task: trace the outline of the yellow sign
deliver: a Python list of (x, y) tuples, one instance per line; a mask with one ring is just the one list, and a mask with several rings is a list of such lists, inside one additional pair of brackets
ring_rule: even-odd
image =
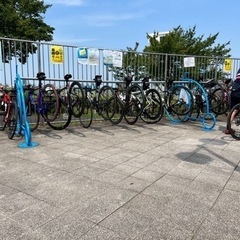
[(61, 46), (51, 46), (51, 62), (55, 64), (63, 63), (64, 61), (64, 54), (63, 47)]
[(232, 69), (232, 60), (230, 59), (225, 59), (224, 66), (225, 71), (231, 71)]

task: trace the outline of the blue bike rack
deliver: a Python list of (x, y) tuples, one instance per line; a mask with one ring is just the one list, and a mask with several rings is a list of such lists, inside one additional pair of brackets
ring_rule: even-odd
[[(198, 120), (202, 122), (203, 128), (205, 130), (212, 130), (216, 124), (216, 118), (214, 114), (210, 112), (210, 109), (208, 100), (208, 96), (205, 90), (200, 83), (192, 79), (186, 77), (186, 73), (187, 74), (186, 72), (181, 80), (181, 81), (187, 83), (192, 83), (196, 85), (200, 90), (203, 96), (206, 101), (206, 111), (203, 115), (202, 117), (197, 118), (189, 117), (190, 120)], [(207, 124), (207, 118), (213, 119), (212, 120), (212, 124)]]
[(17, 128), (16, 133), (20, 135), (23, 135), (25, 139), (25, 141), (19, 144), (18, 143), (18, 147), (23, 148), (30, 148), (39, 145), (38, 143), (32, 141), (31, 133), (28, 120), (27, 119), (26, 108), (24, 95), (23, 88), (22, 80), (19, 74), (18, 75), (17, 65), (16, 67), (16, 76), (15, 85), (17, 96), (18, 116), (17, 124)]

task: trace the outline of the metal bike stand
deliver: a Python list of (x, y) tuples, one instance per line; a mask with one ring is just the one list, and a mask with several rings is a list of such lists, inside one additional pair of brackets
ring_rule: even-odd
[[(207, 93), (200, 83), (192, 79), (186, 78), (182, 78), (181, 81), (187, 83), (192, 83), (198, 86), (201, 91), (204, 98), (206, 102), (206, 112), (202, 114), (204, 115), (201, 117), (196, 118), (192, 117), (189, 117), (190, 120), (199, 121), (201, 121), (203, 126), (203, 129), (206, 130), (212, 130), (216, 124), (216, 118), (214, 114), (210, 112), (210, 110)], [(212, 121), (212, 123), (210, 124), (206, 122)]]
[(29, 148), (34, 147), (39, 145), (40, 144), (36, 142), (32, 142), (31, 132), (30, 130), (29, 123), (27, 119), (26, 107), (25, 102), (23, 89), (22, 78), (21, 80), (19, 73), (18, 75), (17, 65), (16, 67), (16, 79), (15, 83), (17, 95), (18, 114), (17, 127), (17, 133), (23, 135), (25, 140), (25, 141), (19, 144), (18, 143), (18, 147), (23, 148)]

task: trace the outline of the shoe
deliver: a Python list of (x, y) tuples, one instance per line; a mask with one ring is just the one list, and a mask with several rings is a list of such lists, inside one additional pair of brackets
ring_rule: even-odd
[(227, 129), (223, 132), (226, 134), (230, 134), (230, 131), (231, 130)]

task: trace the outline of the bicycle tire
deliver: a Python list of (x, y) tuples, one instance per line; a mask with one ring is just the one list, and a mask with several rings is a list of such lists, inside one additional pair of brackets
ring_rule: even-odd
[(53, 84), (46, 84), (43, 89), (42, 102), (42, 115), (46, 121), (47, 122), (52, 122), (57, 118), (59, 111), (59, 97), (57, 92)]
[(112, 118), (114, 114), (114, 109), (112, 109), (111, 114), (110, 116), (110, 114), (109, 107), (110, 109), (110, 104), (114, 104), (113, 100), (114, 101), (116, 101), (115, 93), (113, 89), (109, 86), (103, 86), (100, 90), (98, 96), (97, 108), (98, 113), (104, 120), (108, 120)]
[(4, 113), (1, 113), (0, 116), (0, 131), (4, 131), (6, 127), (7, 124), (5, 120), (6, 115), (5, 111)]
[(30, 101), (29, 99), (29, 103), (26, 104), (26, 111), (27, 117), (29, 124), (30, 131), (32, 132), (38, 128), (40, 120), (40, 114), (37, 109), (37, 103), (35, 102), (30, 102)]
[(134, 116), (129, 112), (125, 112), (124, 117), (124, 118), (127, 123), (127, 124), (132, 125), (133, 125), (138, 121), (139, 117), (140, 116)]
[(93, 107), (91, 102), (87, 97), (84, 102), (84, 108), (83, 108), (84, 110), (82, 114), (79, 119), (82, 126), (82, 127), (87, 128), (89, 128), (91, 126), (93, 119)]
[(237, 104), (231, 109), (228, 115), (227, 121), (227, 125), (231, 135), (234, 139), (239, 140), (240, 140), (240, 104)]
[(141, 87), (137, 84), (132, 84), (128, 90), (125, 108), (125, 113), (128, 113), (132, 115), (130, 116), (134, 116), (137, 117), (141, 115), (146, 103), (145, 96)]
[(14, 100), (11, 104), (8, 118), (7, 125), (7, 134), (9, 139), (13, 139), (14, 136), (16, 132), (17, 127), (18, 113), (18, 109), (17, 104)]
[(84, 93), (83, 89), (80, 83), (75, 81), (71, 83), (69, 90), (69, 96), (70, 94), (69, 100), (70, 114), (72, 114), (75, 118), (79, 118), (83, 113), (84, 109), (84, 99), (85, 101)]
[(209, 100), (210, 104), (211, 111), (212, 111), (216, 116), (226, 114), (229, 109), (229, 101), (228, 103), (229, 96), (225, 101), (224, 97), (226, 93), (228, 96), (228, 92), (226, 90), (222, 89), (217, 89), (213, 91), (212, 95)]
[(191, 92), (187, 87), (180, 85), (175, 85), (170, 88), (168, 92), (168, 97), (167, 101), (168, 105), (167, 111), (171, 114), (171, 112), (172, 112), (177, 115), (182, 116), (190, 115), (188, 114), (192, 111), (193, 103), (193, 96)]
[(47, 123), (52, 129), (57, 130), (62, 130), (67, 128), (71, 122), (72, 116), (70, 112), (69, 106), (67, 100), (68, 102), (68, 98), (66, 97), (67, 93), (67, 91), (66, 87), (62, 89), (61, 89), (59, 93), (59, 100), (60, 104), (59, 111), (57, 118), (52, 122), (47, 122)]
[(109, 121), (114, 125), (115, 125), (119, 124), (122, 120), (124, 116), (124, 112), (123, 108), (124, 108), (122, 101), (118, 98), (113, 97), (111, 103), (110, 101), (110, 106), (108, 110), (109, 113), (108, 114), (112, 117), (109, 117)]
[(156, 123), (160, 121), (162, 119), (164, 111), (162, 100), (160, 93), (155, 89), (148, 89), (145, 94), (146, 96), (146, 105), (140, 117), (141, 117), (142, 120), (147, 123)]

